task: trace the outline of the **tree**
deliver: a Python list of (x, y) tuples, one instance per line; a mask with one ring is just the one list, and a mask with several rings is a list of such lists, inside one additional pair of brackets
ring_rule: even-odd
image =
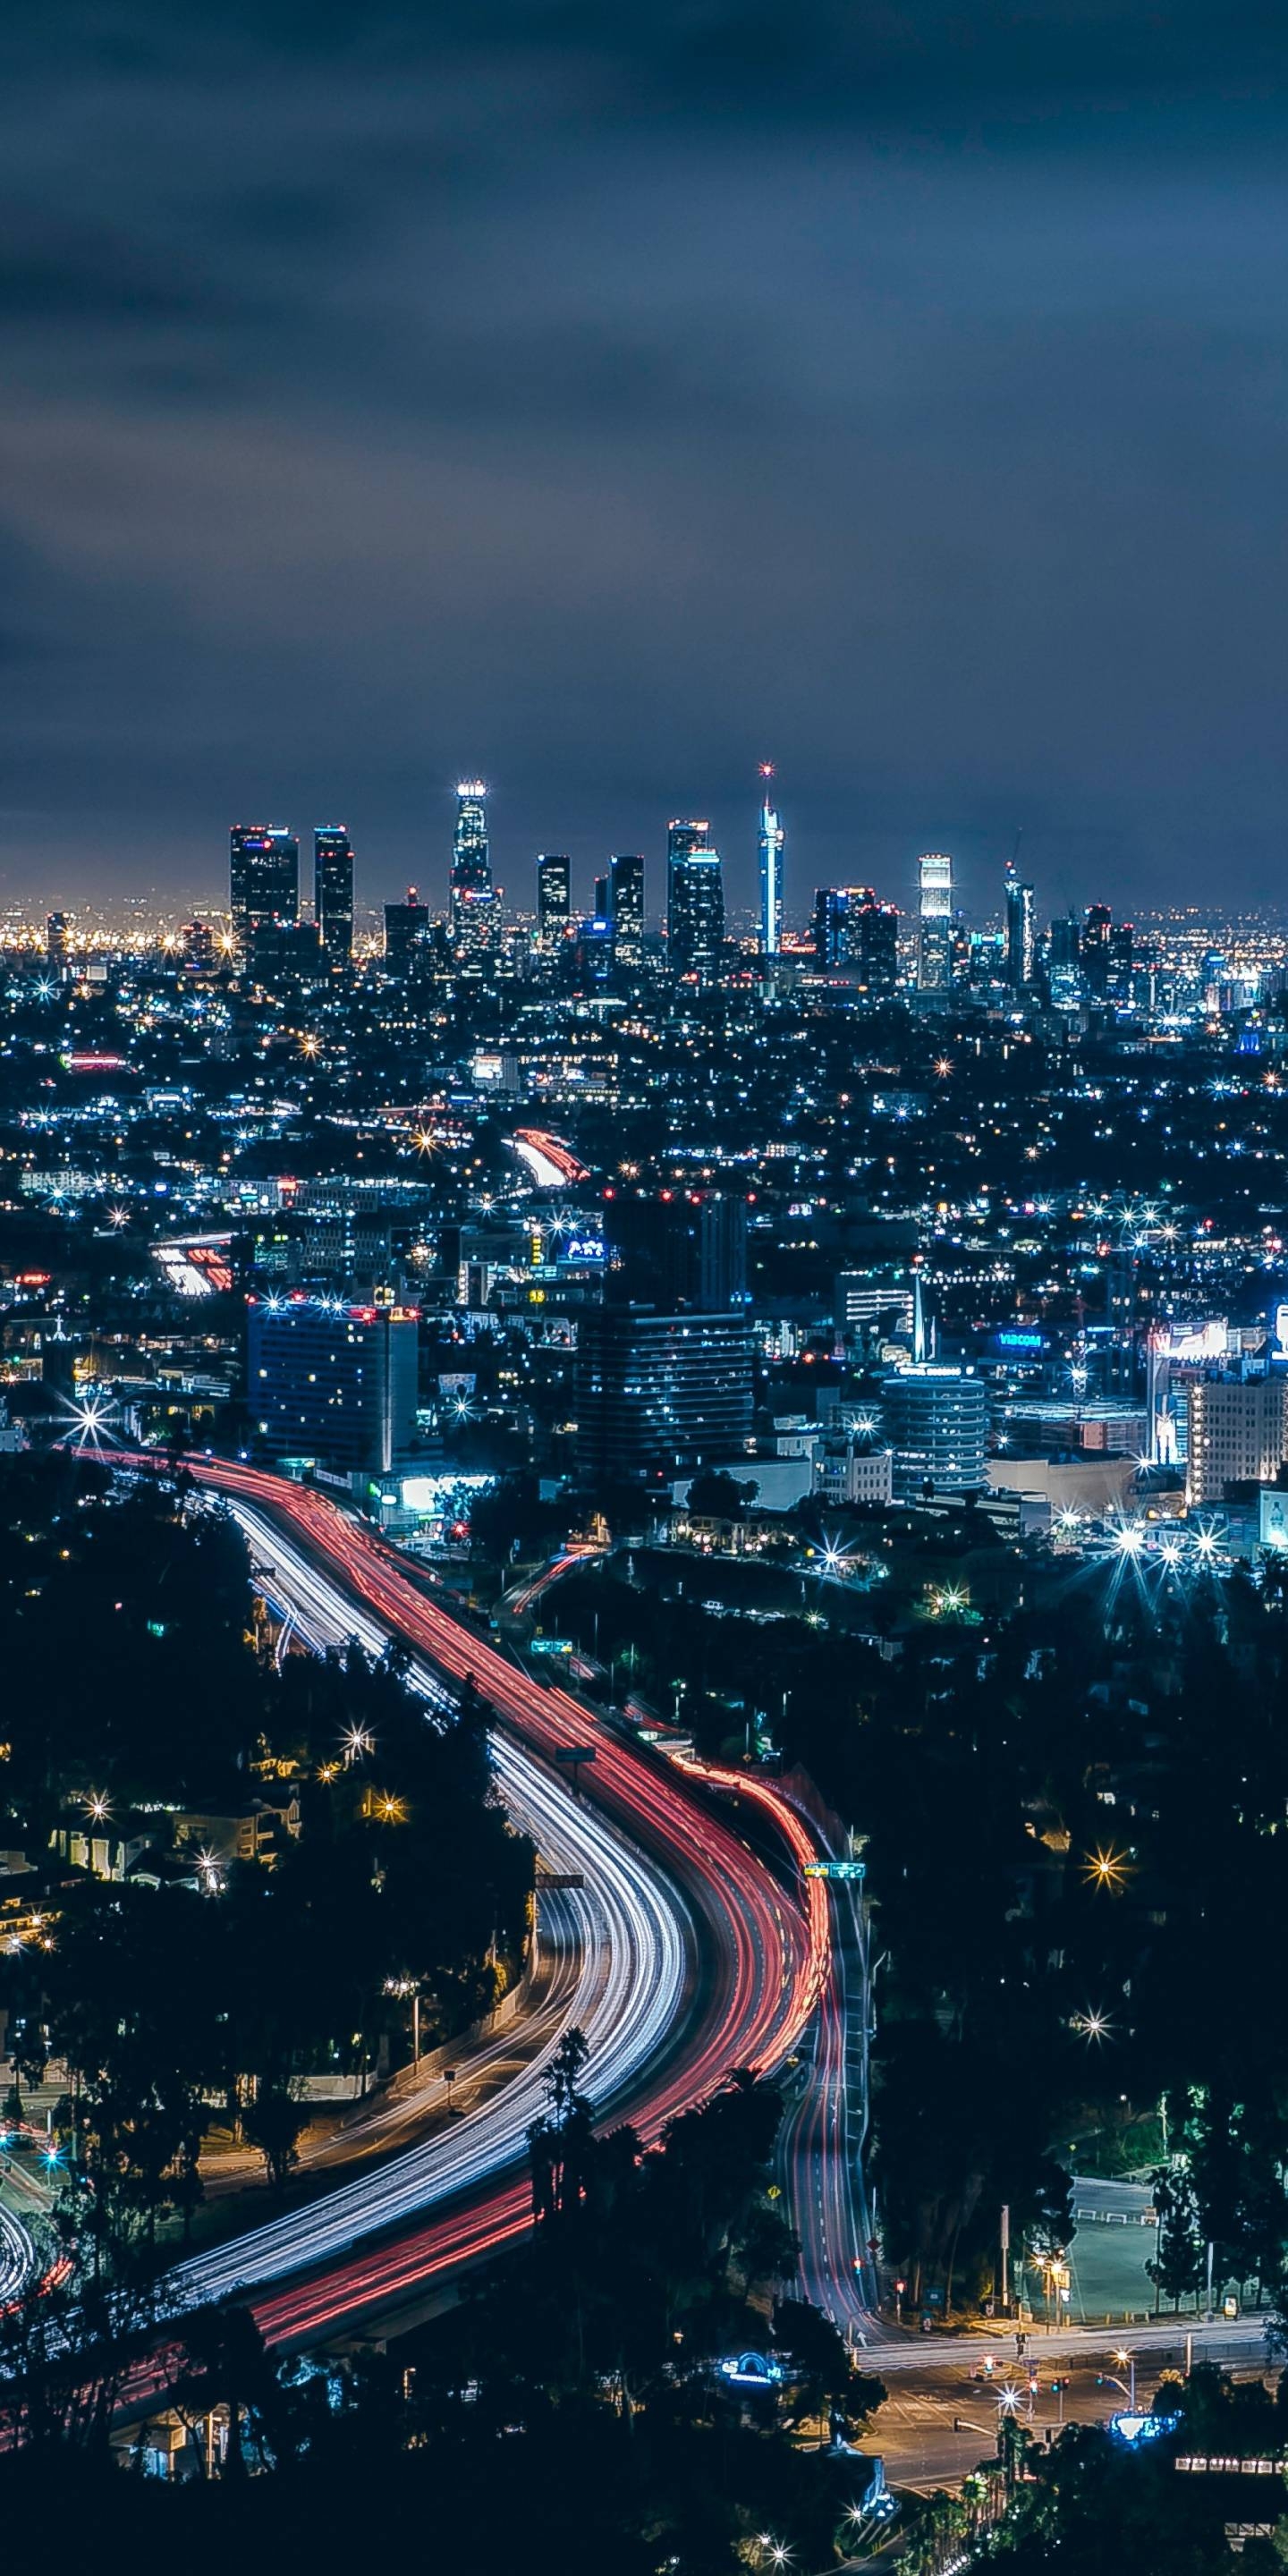
[(298, 2078), (287, 2081), (262, 2082), (242, 2115), (244, 2135), (264, 2155), (267, 2179), (275, 2189), (281, 2190), (298, 2161), (298, 2140), (308, 2118)]
[(1198, 2202), (1188, 2161), (1176, 2156), (1152, 2175), (1153, 2199), (1158, 2218), (1158, 2241), (1156, 2254), (1147, 2260), (1146, 2271), (1156, 2287), (1158, 2298), (1169, 2297), (1176, 2309), (1182, 2297), (1197, 2292), (1203, 2275), (1203, 2249)]
[(694, 1476), (689, 1488), (687, 1509), (692, 1517), (736, 1521), (741, 1520), (753, 1505), (760, 1489), (756, 1480), (738, 1481), (722, 1471), (705, 1471)]
[(778, 2301), (773, 2314), (774, 2347), (785, 2363), (797, 2390), (792, 2419), (820, 2415), (828, 2405), (846, 2421), (865, 2419), (885, 2401), (886, 2389), (879, 2379), (856, 2372), (845, 2341), (831, 2320), (807, 2300), (796, 2298)]

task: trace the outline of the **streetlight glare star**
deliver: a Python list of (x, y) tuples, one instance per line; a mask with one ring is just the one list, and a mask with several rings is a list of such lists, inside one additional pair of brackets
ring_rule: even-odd
[(1126, 1884), (1130, 1866), (1127, 1854), (1099, 1848), (1085, 1857), (1083, 1875), (1093, 1888), (1102, 1888), (1113, 1894), (1121, 1893)]
[(116, 1406), (113, 1400), (97, 1391), (78, 1399), (67, 1400), (66, 1409), (69, 1416), (69, 1430), (74, 1434), (74, 1445), (78, 1450), (100, 1447), (105, 1435), (113, 1429), (116, 1417)]
[(1110, 2017), (1098, 2008), (1089, 2008), (1073, 2016), (1071, 2027), (1089, 2042), (1101, 2042), (1111, 2035), (1113, 2026)]

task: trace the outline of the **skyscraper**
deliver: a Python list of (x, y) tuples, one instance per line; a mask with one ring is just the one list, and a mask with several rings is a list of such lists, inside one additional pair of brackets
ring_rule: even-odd
[(575, 1367), (576, 1453), (579, 1473), (590, 1480), (675, 1472), (708, 1461), (736, 1459), (745, 1451), (753, 1420), (753, 1357), (751, 1328), (746, 1318), (728, 1312), (663, 1315), (631, 1307), (607, 1306), (587, 1312), (580, 1326)]
[(772, 764), (761, 764), (760, 774), (763, 789), (758, 831), (760, 906), (760, 946), (764, 955), (775, 956), (781, 947), (784, 829), (771, 799), (770, 784), (774, 775)]
[(1006, 983), (1015, 991), (1021, 991), (1033, 981), (1035, 923), (1033, 886), (1020, 881), (1015, 856), (1008, 861), (1005, 872), (1005, 949), (1004, 960)]
[(415, 1424), (418, 1326), (416, 1309), (388, 1306), (337, 1305), (329, 1298), (294, 1297), (251, 1300), (248, 1307), (248, 1399), (258, 1436), (272, 1454), (311, 1457), (338, 1473), (388, 1473), (409, 1450)]
[(256, 930), (293, 926), (299, 918), (299, 850), (297, 837), (284, 827), (234, 826), (230, 835), (230, 907), (233, 937), (240, 954), (248, 955)]
[(644, 902), (644, 860), (641, 854), (614, 854), (610, 860), (609, 879), (609, 910), (613, 928), (614, 966), (629, 973), (638, 971), (643, 962), (645, 917)]
[(871, 994), (893, 992), (898, 978), (898, 908), (880, 902), (871, 887), (820, 888), (816, 895), (813, 936), (816, 956), (824, 968), (857, 967), (859, 987)]
[(605, 1194), (604, 1241), (609, 1264), (606, 1292), (610, 1303), (627, 1301), (667, 1313), (736, 1311), (747, 1304), (747, 1209), (742, 1195), (700, 1190), (670, 1190)]
[(951, 980), (953, 883), (951, 857), (942, 853), (926, 853), (918, 859), (919, 903), (919, 938), (917, 968), (917, 989), (928, 992), (948, 992)]
[(405, 903), (387, 903), (384, 907), (384, 953), (386, 973), (403, 977), (409, 972), (416, 953), (429, 938), (429, 909), (419, 901), (418, 889), (409, 886)]
[(328, 965), (346, 965), (351, 960), (353, 935), (353, 851), (346, 827), (317, 827), (314, 836), (314, 914), (323, 954)]
[(450, 884), (451, 943), (458, 962), (479, 962), (495, 947), (497, 935), (496, 901), (491, 868), (484, 782), (478, 779), (461, 782), (457, 789), (457, 810)]
[(668, 834), (668, 890), (667, 923), (669, 965), (674, 976), (692, 976), (704, 986), (718, 979), (724, 942), (725, 920), (721, 861), (718, 852), (710, 846), (707, 821), (672, 821)]
[(553, 956), (564, 943), (570, 922), (570, 859), (566, 854), (542, 853), (537, 858), (537, 943), (542, 956)]
[(1052, 1002), (1058, 1008), (1075, 1009), (1080, 997), (1080, 970), (1081, 942), (1079, 924), (1071, 911), (1067, 916), (1057, 916), (1051, 921), (1047, 955), (1047, 978)]
[(1081, 942), (1081, 963), (1083, 980), (1088, 996), (1102, 1001), (1107, 995), (1109, 977), (1112, 912), (1108, 905), (1094, 903), (1087, 911)]

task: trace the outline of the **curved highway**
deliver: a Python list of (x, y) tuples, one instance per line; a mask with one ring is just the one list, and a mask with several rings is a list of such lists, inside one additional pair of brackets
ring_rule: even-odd
[(35, 2264), (35, 2247), (29, 2229), (7, 2208), (0, 2204), (0, 2305), (16, 2298), (26, 2282)]
[[(543, 2041), (505, 2088), (476, 2112), (369, 2173), (175, 2270), (170, 2284), (185, 2299), (208, 2301), (350, 2253), (359, 2237), (422, 2215), (427, 2205), (466, 2191), (524, 2154), (527, 2126), (542, 2110), (544, 2073), (563, 2030), (576, 2019), (591, 2045), (584, 2084), (593, 2101), (607, 2105), (663, 2045), (684, 1997), (693, 1929), (683, 1899), (660, 1872), (641, 1872), (637, 1855), (594, 1809), (574, 1800), (519, 1747), (497, 1735), (491, 1751), (507, 1811), (557, 1874), (584, 1876), (586, 1888), (559, 1891), (554, 1936), (574, 1968), (560, 1978), (560, 2008), (548, 2018)], [(292, 1603), (300, 1630), (318, 1644), (342, 1643), (355, 1633), (369, 1650), (380, 1651), (387, 1635), (257, 1512), (238, 1501), (234, 1506), (260, 1565)], [(442, 1700), (441, 1684), (414, 1661), (408, 1679), (431, 1699)], [(502, 2041), (498, 2051), (513, 2056), (513, 2042)]]
[[(364, 1632), (351, 1607), (357, 1602), (380, 1638), (394, 1633), (411, 1647), (430, 1693), (471, 1679), (489, 1704), (505, 1795), (530, 1799), (542, 1849), (551, 1857), (598, 1831), (597, 1878), (616, 1884), (624, 1914), (614, 1949), (620, 1981), (586, 2077), (592, 2099), (655, 2139), (670, 2116), (703, 2098), (738, 2066), (768, 2072), (791, 2050), (821, 1991), (828, 1967), (828, 1909), (811, 1898), (808, 1917), (726, 1820), (701, 1804), (669, 1770), (621, 1742), (563, 1689), (543, 1687), (427, 1598), (378, 1539), (318, 1493), (232, 1461), (189, 1460), (192, 1476), (268, 1524), (277, 1556), (289, 1545), (305, 1620), (308, 1576), (324, 1577), (344, 1633)], [(314, 2338), (373, 2304), (406, 2294), (526, 2229), (531, 2213), (526, 2175), (500, 2172), (516, 2155), (511, 2093), (498, 2113), (507, 2135), (480, 2136), (483, 2118), (301, 2211), (182, 2269), (187, 2294), (204, 2299), (325, 2263), (325, 2277), (298, 2281), (254, 2303), (269, 2338)], [(789, 1840), (812, 1850), (805, 1827), (772, 1785), (729, 1773), (718, 1783), (756, 1796)], [(595, 1760), (583, 1767), (584, 1800), (573, 1800), (557, 1765), (593, 1745)], [(423, 2223), (396, 2241), (354, 2249), (357, 2237), (407, 2219), (414, 2208)], [(686, 1924), (692, 1923), (702, 1974), (685, 1994)], [(452, 2195), (451, 2210), (425, 2219), (427, 2202)]]

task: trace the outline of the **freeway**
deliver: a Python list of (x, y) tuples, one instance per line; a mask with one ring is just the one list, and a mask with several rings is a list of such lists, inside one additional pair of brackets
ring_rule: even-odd
[(851, 2341), (865, 2345), (883, 2338), (885, 2330), (875, 2310), (876, 2274), (869, 2248), (871, 2229), (862, 2161), (867, 2128), (871, 2002), (867, 1916), (860, 1881), (824, 1882), (809, 1882), (832, 1912), (829, 1974), (820, 1996), (808, 2082), (789, 2112), (779, 2144), (779, 2159), (801, 2244), (800, 2279), (805, 2296), (822, 2309)]
[[(193, 1478), (254, 1515), (256, 1552), (271, 1544), (278, 1579), (289, 1577), (301, 1618), (406, 1641), (422, 1688), (433, 1697), (471, 1680), (490, 1705), (495, 1756), (506, 1800), (526, 1799), (547, 1853), (598, 1837), (594, 1867), (624, 1910), (613, 1951), (620, 1978), (585, 2079), (597, 2110), (633, 2120), (646, 2141), (740, 2066), (770, 2072), (792, 2050), (823, 1989), (829, 1969), (826, 1901), (802, 1910), (748, 1843), (672, 1774), (607, 1731), (565, 1690), (543, 1686), (427, 1598), (384, 1545), (322, 1495), (236, 1462), (190, 1459)], [(371, 2305), (406, 2296), (527, 2229), (530, 2197), (519, 2163), (511, 2087), (490, 2122), (460, 2122), (458, 2131), (181, 2270), (183, 2295), (204, 2299), (263, 2284), (254, 2309), (269, 2339), (309, 2340), (350, 2322)], [(770, 1783), (753, 1788), (798, 1857), (814, 1849), (800, 1820)], [(577, 1800), (556, 1768), (591, 1735), (596, 1755)], [(325, 1577), (326, 1598), (310, 1589)], [(741, 1793), (753, 1785), (729, 1774)]]
[[(558, 1874), (582, 1876), (586, 1886), (541, 1898), (546, 1938), (554, 1937), (557, 2010), (547, 2014), (544, 2042), (527, 2056), (514, 2079), (470, 2116), (319, 2200), (181, 2267), (171, 2280), (180, 2297), (214, 2299), (350, 2252), (357, 2237), (420, 2215), (428, 2204), (469, 2188), (524, 2153), (527, 2126), (543, 2108), (543, 2076), (563, 2030), (578, 2020), (592, 2048), (585, 2081), (592, 2100), (609, 2102), (663, 2043), (685, 1992), (692, 1935), (685, 1901), (659, 1872), (640, 1872), (635, 1851), (591, 1808), (575, 1801), (517, 1746), (498, 1736), (491, 1750), (508, 1812)], [(341, 1644), (354, 1634), (372, 1652), (384, 1646), (384, 1633), (263, 1516), (239, 1501), (235, 1506), (263, 1575), (291, 1601), (301, 1631), (317, 1645)], [(497, 2052), (513, 2056), (513, 2041), (505, 2038), (465, 2064), (466, 2085), (476, 2084)], [(415, 1661), (408, 1678), (428, 1699), (442, 1703), (442, 1684)]]
[(15, 2298), (29, 2276), (35, 2260), (35, 2250), (32, 2238), (26, 2226), (8, 2209), (0, 2204), (0, 2302)]

